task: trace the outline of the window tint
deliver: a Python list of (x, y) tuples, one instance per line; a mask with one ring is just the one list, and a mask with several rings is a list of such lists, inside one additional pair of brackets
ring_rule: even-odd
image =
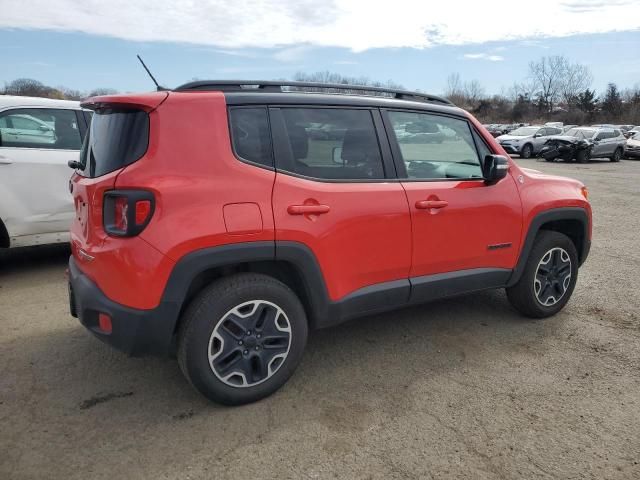
[(281, 110), (292, 155), (292, 165), (278, 166), (289, 171), (314, 178), (347, 180), (370, 179), (384, 179), (384, 172), (380, 150), (371, 113), (367, 110), (360, 110), (329, 108), (282, 108)]
[(78, 172), (87, 177), (98, 177), (128, 165), (134, 162), (144, 155), (148, 147), (149, 131), (149, 118), (146, 112), (139, 110), (124, 110), (104, 109), (94, 113), (88, 135), (85, 138), (80, 155), (80, 161), (83, 168)]
[(7, 147), (17, 147), (26, 148), (79, 150), (81, 146), (81, 138), (74, 110), (40, 109), (14, 109), (0, 113), (0, 146)]
[(489, 148), (484, 141), (480, 136), (480, 135), (473, 131), (473, 135), (480, 159), (482, 163), (487, 155), (493, 155)]
[(407, 172), (408, 178), (419, 179), (472, 178), (482, 178), (482, 173), (478, 155), (468, 123), (464, 120), (428, 114), (404, 112), (389, 112), (389, 116)]
[(240, 158), (269, 167), (273, 167), (273, 158), (272, 153), (271, 138), (266, 108), (235, 108), (230, 110), (229, 114), (232, 142), (235, 152)]

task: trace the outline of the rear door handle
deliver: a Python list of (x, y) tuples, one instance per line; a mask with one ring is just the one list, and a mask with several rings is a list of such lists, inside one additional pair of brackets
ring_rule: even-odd
[(416, 209), (440, 209), (448, 206), (448, 202), (443, 200), (420, 200), (415, 203)]
[(287, 212), (291, 215), (324, 214), (330, 212), (330, 207), (327, 205), (291, 205), (287, 208)]

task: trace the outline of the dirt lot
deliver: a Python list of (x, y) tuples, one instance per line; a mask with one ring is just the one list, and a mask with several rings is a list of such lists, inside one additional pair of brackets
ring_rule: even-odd
[(68, 253), (64, 246), (0, 253), (0, 479), (78, 478), (216, 478), (470, 478), (640, 478), (640, 162), (593, 162), (587, 166), (518, 161), (526, 166), (582, 179), (590, 188), (595, 220), (593, 248), (568, 307), (553, 319), (529, 321), (512, 311), (502, 291), (481, 293), (357, 321), (312, 335), (302, 366), (282, 390), (267, 400), (242, 408), (225, 408), (208, 403), (187, 385), (173, 359), (130, 359), (102, 345), (69, 316), (64, 271)]

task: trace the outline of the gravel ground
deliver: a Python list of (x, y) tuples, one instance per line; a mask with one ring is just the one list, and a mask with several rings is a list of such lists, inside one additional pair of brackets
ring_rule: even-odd
[(640, 180), (640, 162), (566, 164), (519, 160), (521, 164), (548, 172), (579, 178), (589, 186), (594, 210), (594, 238), (590, 257), (581, 271), (574, 297), (562, 313), (544, 321), (530, 321), (515, 314), (502, 291), (484, 292), (361, 320), (312, 334), (302, 365), (287, 385), (272, 397), (247, 407), (227, 408), (208, 403), (187, 385), (173, 359), (130, 359), (101, 344), (69, 316), (64, 272), (68, 250), (61, 246), (0, 253), (0, 479), (177, 478), (361, 478), (365, 479), (422, 478), (595, 478), (640, 478)]

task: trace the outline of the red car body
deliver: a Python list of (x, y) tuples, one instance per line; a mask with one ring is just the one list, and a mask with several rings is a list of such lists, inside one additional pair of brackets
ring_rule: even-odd
[[(183, 311), (193, 296), (209, 281), (233, 270), (269, 272), (286, 282), (300, 295), (313, 325), (319, 328), (360, 315), (413, 303), (415, 294), (423, 289), (419, 301), (484, 288), (506, 286), (516, 281), (537, 229), (548, 228), (564, 232), (574, 241), (583, 263), (591, 242), (591, 209), (580, 181), (546, 175), (520, 167), (510, 158), (506, 177), (491, 186), (481, 179), (420, 181), (392, 178), (374, 182), (321, 182), (239, 161), (230, 140), (227, 93), (219, 91), (174, 91), (145, 94), (117, 95), (92, 98), (84, 106), (94, 109), (139, 109), (149, 114), (149, 145), (141, 159), (94, 179), (75, 173), (70, 182), (77, 214), (71, 229), (72, 256), (71, 263), (72, 312), (100, 338), (131, 354), (168, 353)], [(105, 231), (105, 194), (111, 191), (142, 191), (151, 193), (154, 205), (146, 226), (135, 236), (114, 236)], [(456, 108), (408, 101), (391, 106), (388, 100), (369, 99), (366, 108), (382, 113), (385, 108), (425, 109), (466, 119), (492, 153), (509, 158), (505, 151), (471, 115)], [(260, 99), (266, 105), (282, 101), (279, 96), (303, 97), (308, 94), (274, 94)], [(394, 146), (391, 136), (381, 150), (391, 156)], [(108, 315), (112, 323), (107, 330), (101, 322), (101, 315)], [(448, 282), (442, 291), (437, 280), (447, 277)], [(317, 94), (318, 101), (339, 102)], [(472, 272), (468, 277), (455, 272)]]

